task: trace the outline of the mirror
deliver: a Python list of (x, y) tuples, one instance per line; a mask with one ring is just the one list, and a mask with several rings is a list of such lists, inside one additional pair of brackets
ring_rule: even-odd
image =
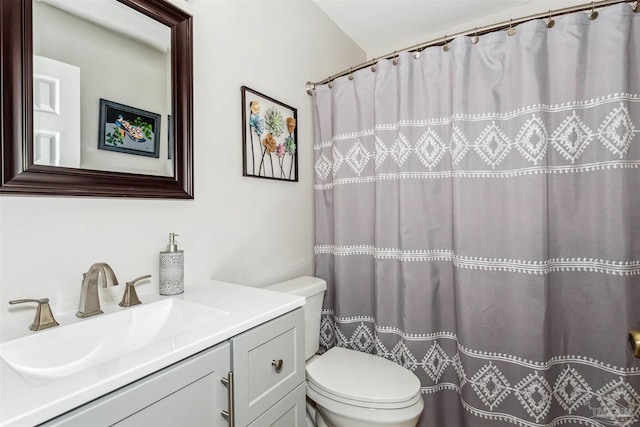
[(34, 164), (173, 177), (172, 157), (169, 153), (169, 121), (171, 117), (171, 28), (115, 0), (32, 0), (32, 11), (34, 127)]
[[(31, 194), (77, 196), (160, 198), (193, 198), (192, 83), (192, 17), (164, 0), (104, 0), (112, 9), (103, 11), (92, 18), (81, 10), (65, 10), (70, 3), (83, 3), (66, 0), (1, 0), (0, 19), (2, 35), (2, 55), (0, 66), (2, 81), (2, 130), (0, 144), (2, 151), (0, 194)], [(65, 27), (77, 26), (75, 31), (82, 34), (84, 46), (93, 46), (90, 60), (74, 58), (69, 51), (82, 49), (60, 49), (70, 40), (74, 47), (83, 46), (73, 41), (79, 34), (66, 34), (51, 27), (52, 15), (62, 19)], [(51, 111), (62, 105), (66, 111), (79, 112), (83, 120), (68, 120), (63, 131), (57, 132), (47, 121)], [(51, 64), (65, 67), (62, 73), (73, 88), (66, 97), (51, 82), (63, 81), (51, 68)], [(102, 55), (91, 37), (107, 40)], [(105, 71), (107, 63), (113, 63), (116, 68)], [(122, 13), (130, 18), (114, 17), (116, 13)], [(108, 15), (111, 19), (100, 23), (100, 18)], [(72, 108), (62, 103), (71, 100)], [(94, 1), (89, 9), (96, 10)]]

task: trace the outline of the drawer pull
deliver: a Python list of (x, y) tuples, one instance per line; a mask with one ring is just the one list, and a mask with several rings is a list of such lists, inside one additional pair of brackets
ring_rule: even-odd
[(272, 360), (272, 366), (276, 367), (275, 368), (276, 373), (280, 373), (282, 369), (283, 365), (283, 360), (281, 359), (276, 360)]
[(221, 378), (221, 381), (224, 386), (228, 388), (228, 397), (229, 409), (228, 411), (224, 410), (221, 411), (221, 415), (228, 421), (230, 427), (235, 427), (235, 400), (234, 383), (233, 372), (230, 371), (227, 378)]

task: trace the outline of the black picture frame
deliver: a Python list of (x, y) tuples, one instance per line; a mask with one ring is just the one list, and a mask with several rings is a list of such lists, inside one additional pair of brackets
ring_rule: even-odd
[(104, 99), (100, 99), (99, 136), (98, 149), (143, 156), (159, 158), (161, 133), (161, 115)]
[(297, 109), (259, 92), (242, 85), (241, 89), (242, 99), (242, 142), (243, 176), (278, 180), (285, 181), (298, 182), (298, 146), (297, 123)]

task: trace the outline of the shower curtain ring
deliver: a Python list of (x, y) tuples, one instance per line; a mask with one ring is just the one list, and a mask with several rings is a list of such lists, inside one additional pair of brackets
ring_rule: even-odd
[(397, 51), (394, 51), (393, 55), (394, 55), (392, 62), (393, 65), (397, 65), (398, 63), (398, 58)]
[(634, 9), (633, 7), (633, 12), (637, 13), (640, 12), (640, 0), (638, 2), (637, 0)]
[(449, 44), (447, 40), (447, 36), (445, 34), (444, 38), (444, 42), (443, 49), (446, 53), (447, 52), (451, 49), (450, 48)]
[(507, 35), (510, 36), (511, 36), (515, 35), (516, 31), (512, 24), (512, 19), (510, 19), (509, 27), (507, 31)]
[(353, 80), (352, 68), (350, 67), (349, 69), (348, 80), (351, 80), (349, 81)]
[(592, 6), (591, 11), (588, 16), (589, 20), (593, 20), (597, 19), (598, 15), (598, 13), (599, 12), (595, 11), (595, 3), (596, 2), (592, 1)]
[(328, 85), (328, 86), (330, 90), (333, 86), (333, 79), (330, 75)]
[(477, 44), (479, 42), (479, 38), (477, 34), (477, 28), (476, 26), (475, 31), (473, 37), (472, 36), (471, 41), (473, 44)]
[(555, 22), (552, 18), (552, 14), (550, 9), (549, 11), (549, 15), (546, 24), (546, 28), (552, 28), (555, 24)]
[(416, 49), (413, 53), (413, 56), (415, 59), (419, 59), (421, 54), (420, 55), (419, 44), (416, 45)]
[(371, 62), (372, 62), (371, 71), (374, 72), (375, 72), (377, 68), (376, 59), (377, 58), (373, 58)]

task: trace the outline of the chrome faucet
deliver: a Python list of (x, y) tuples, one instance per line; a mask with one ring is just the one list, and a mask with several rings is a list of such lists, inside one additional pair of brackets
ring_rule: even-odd
[(80, 318), (84, 318), (104, 313), (100, 307), (98, 288), (98, 282), (101, 276), (101, 281), (102, 287), (119, 285), (117, 279), (111, 267), (106, 263), (94, 263), (87, 272), (83, 274), (83, 279), (79, 306), (79, 310), (75, 315)]

